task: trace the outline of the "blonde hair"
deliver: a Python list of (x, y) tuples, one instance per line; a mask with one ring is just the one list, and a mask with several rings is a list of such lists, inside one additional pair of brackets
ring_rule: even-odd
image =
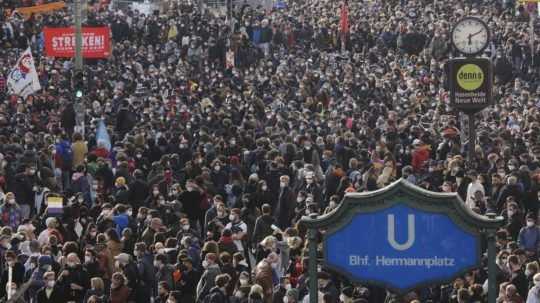
[(538, 273), (540, 268), (540, 266), (538, 262), (536, 261), (532, 261), (534, 262), (530, 262), (526, 264), (526, 269), (528, 269), (534, 271), (534, 273)]
[(254, 284), (253, 286), (252, 284), (250, 291), (250, 295), (255, 293), (259, 294), (263, 299), (264, 297), (264, 293), (263, 288), (262, 286), (258, 284)]
[(267, 236), (261, 241), (261, 245), (264, 247), (268, 247), (273, 244), (277, 242), (277, 239), (273, 236)]
[(91, 286), (97, 290), (104, 290), (104, 283), (101, 277), (95, 277), (90, 280)]

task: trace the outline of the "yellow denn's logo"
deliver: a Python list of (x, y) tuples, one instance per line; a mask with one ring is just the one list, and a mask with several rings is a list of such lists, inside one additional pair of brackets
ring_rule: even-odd
[(459, 68), (456, 76), (458, 85), (463, 89), (468, 91), (472, 91), (477, 89), (483, 84), (484, 80), (484, 74), (482, 70), (478, 65), (474, 64), (466, 64)]

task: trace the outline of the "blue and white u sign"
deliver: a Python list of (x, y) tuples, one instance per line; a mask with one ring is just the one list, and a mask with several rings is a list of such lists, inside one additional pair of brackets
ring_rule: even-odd
[(387, 236), (389, 244), (395, 249), (399, 251), (403, 251), (408, 249), (414, 244), (415, 238), (415, 218), (413, 214), (408, 214), (408, 226), (407, 241), (403, 244), (398, 243), (395, 238), (395, 218), (393, 214), (387, 214), (387, 223), (388, 223), (387, 227), (388, 233), (387, 231)]

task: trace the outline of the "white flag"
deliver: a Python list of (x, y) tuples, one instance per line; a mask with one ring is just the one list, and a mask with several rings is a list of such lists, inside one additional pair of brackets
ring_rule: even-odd
[(41, 89), (37, 73), (32, 55), (30, 48), (29, 48), (24, 51), (14, 67), (9, 74), (7, 83), (10, 91), (11, 92), (25, 98), (29, 95)]

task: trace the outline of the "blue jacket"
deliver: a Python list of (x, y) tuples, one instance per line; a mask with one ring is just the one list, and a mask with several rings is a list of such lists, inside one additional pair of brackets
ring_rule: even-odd
[(540, 249), (540, 227), (536, 226), (532, 227), (524, 227), (520, 230), (518, 238), (518, 243), (521, 248), (527, 251), (531, 251), (536, 252)]
[(124, 228), (128, 227), (129, 223), (129, 219), (127, 215), (128, 214), (123, 213), (113, 217), (113, 220), (116, 226), (116, 231), (120, 238), (122, 236), (122, 232)]

